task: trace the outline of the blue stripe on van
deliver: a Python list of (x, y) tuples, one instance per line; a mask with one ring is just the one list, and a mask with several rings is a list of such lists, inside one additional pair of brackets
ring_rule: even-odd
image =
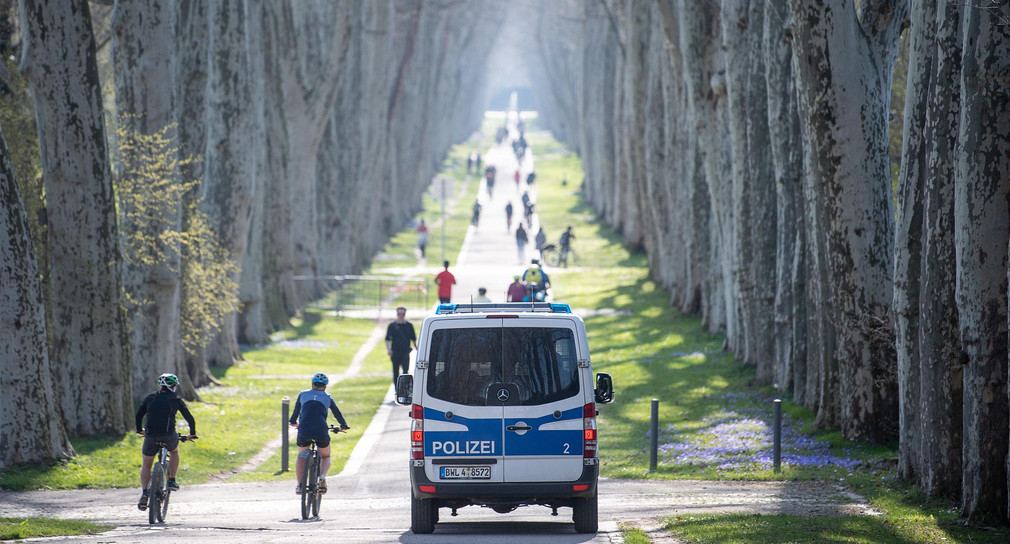
[(501, 418), (467, 418), (456, 415), (450, 420), (446, 420), (444, 412), (424, 407), (424, 416), (426, 420), (447, 421), (467, 426), (467, 431), (425, 431), (425, 457), (442, 457), (493, 456), (497, 457), (502, 455), (502, 437), (503, 427)]
[(555, 418), (552, 413), (535, 419), (525, 418), (505, 418), (505, 425), (510, 426), (522, 421), (534, 429), (522, 435), (512, 432), (505, 432), (505, 456), (533, 456), (550, 455), (583, 456), (583, 429), (563, 430), (540, 430), (540, 426), (552, 422), (571, 420), (577, 420), (581, 421), (583, 413), (582, 406), (563, 411), (560, 418)]

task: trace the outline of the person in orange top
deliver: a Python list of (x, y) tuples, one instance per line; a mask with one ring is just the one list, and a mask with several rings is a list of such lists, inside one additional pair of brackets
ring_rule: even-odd
[(449, 261), (443, 261), (444, 270), (435, 276), (435, 282), (438, 286), (438, 294), (440, 303), (450, 303), (452, 287), (456, 282), (455, 277), (448, 271)]

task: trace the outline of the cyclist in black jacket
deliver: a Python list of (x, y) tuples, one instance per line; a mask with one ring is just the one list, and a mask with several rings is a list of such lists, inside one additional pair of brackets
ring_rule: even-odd
[[(146, 510), (148, 499), (148, 485), (154, 460), (160, 449), (158, 442), (164, 442), (171, 453), (167, 487), (174, 491), (179, 489), (175, 479), (180, 460), (178, 449), (179, 439), (176, 429), (175, 416), (176, 412), (180, 412), (189, 425), (189, 439), (196, 439), (195, 421), (184, 402), (175, 392), (179, 381), (177, 375), (166, 373), (158, 377), (159, 390), (148, 395), (141, 404), (136, 414), (135, 423), (137, 433), (146, 436), (142, 450), (143, 461), (141, 470), (142, 496), (138, 504), (140, 510)], [(146, 425), (142, 425), (145, 414), (147, 416)]]

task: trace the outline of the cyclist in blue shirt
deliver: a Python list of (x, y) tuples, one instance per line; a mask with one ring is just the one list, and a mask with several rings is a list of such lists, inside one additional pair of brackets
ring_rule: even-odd
[[(312, 377), (311, 388), (300, 393), (294, 406), (289, 422), (291, 426), (298, 428), (297, 442), (299, 453), (296, 463), (296, 481), (300, 482), (308, 455), (308, 450), (312, 440), (315, 440), (320, 458), (320, 491), (325, 493), (326, 489), (325, 476), (330, 466), (330, 438), (328, 433), (327, 410), (331, 411), (339, 423), (342, 430), (350, 429), (335, 402), (325, 390), (328, 383), (328, 377), (322, 373), (317, 373)], [(300, 484), (296, 484), (296, 493), (301, 494)]]
[(179, 447), (179, 436), (176, 430), (175, 413), (180, 413), (188, 423), (190, 432), (188, 438), (196, 439), (195, 421), (183, 400), (175, 392), (180, 380), (175, 374), (165, 373), (158, 377), (159, 390), (146, 396), (138, 409), (135, 418), (136, 432), (145, 436), (142, 452), (142, 465), (141, 472), (142, 494), (137, 507), (141, 510), (146, 510), (148, 499), (148, 486), (154, 460), (160, 449), (159, 442), (165, 443), (170, 453), (169, 471), (167, 485), (168, 489), (175, 491), (179, 489), (175, 479), (180, 462)]

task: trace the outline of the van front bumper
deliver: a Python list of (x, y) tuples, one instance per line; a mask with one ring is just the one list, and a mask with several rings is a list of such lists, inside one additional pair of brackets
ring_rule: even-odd
[[(471, 504), (499, 504), (503, 503), (532, 504), (549, 504), (575, 498), (590, 498), (596, 496), (599, 468), (598, 464), (584, 465), (583, 473), (577, 480), (566, 482), (452, 482), (432, 481), (427, 477), (424, 466), (410, 466), (410, 472), (413, 497), (419, 499), (461, 499)], [(434, 486), (434, 492), (422, 491), (419, 486)]]

